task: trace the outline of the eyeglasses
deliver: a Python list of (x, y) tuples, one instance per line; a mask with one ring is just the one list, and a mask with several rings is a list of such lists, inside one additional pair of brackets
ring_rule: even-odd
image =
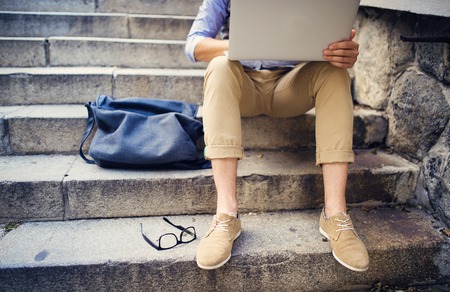
[(145, 241), (150, 245), (157, 250), (165, 250), (170, 249), (178, 245), (183, 243), (187, 243), (191, 242), (196, 239), (196, 232), (194, 227), (192, 226), (185, 228), (182, 226), (176, 225), (171, 222), (165, 217), (163, 217), (163, 220), (175, 227), (181, 230), (180, 239), (173, 233), (166, 233), (160, 236), (156, 244), (149, 239), (143, 232), (143, 226), (141, 222), (141, 233)]

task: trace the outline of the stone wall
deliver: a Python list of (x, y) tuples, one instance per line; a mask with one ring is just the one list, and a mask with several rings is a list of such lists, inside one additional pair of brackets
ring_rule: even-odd
[(382, 111), (390, 123), (385, 145), (421, 167), (421, 177), (414, 201), (426, 207), (437, 217), (450, 226), (450, 76), (449, 43), (404, 42), (400, 39), (400, 35), (411, 36), (419, 36), (450, 37), (450, 18), (422, 15), (385, 9), (360, 7), (355, 27), (358, 33), (357, 38), (360, 44), (360, 56), (353, 70), (355, 103)]

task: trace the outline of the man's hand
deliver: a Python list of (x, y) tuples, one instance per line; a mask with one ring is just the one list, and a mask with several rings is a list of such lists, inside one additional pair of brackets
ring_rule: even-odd
[(355, 63), (359, 54), (358, 47), (359, 49), (359, 44), (352, 39), (356, 36), (356, 31), (352, 29), (351, 35), (349, 40), (338, 42), (332, 44), (327, 48), (323, 52), (323, 58), (328, 61), (333, 65), (340, 68), (351, 68)]

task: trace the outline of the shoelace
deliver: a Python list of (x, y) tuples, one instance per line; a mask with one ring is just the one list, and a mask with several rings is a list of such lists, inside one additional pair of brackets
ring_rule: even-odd
[(227, 232), (230, 231), (226, 228), (230, 225), (226, 224), (232, 220), (228, 220), (222, 221), (216, 218), (215, 221), (216, 219), (216, 224), (214, 225), (213, 230), (218, 230)]
[(341, 219), (335, 218), (336, 219), (334, 220), (338, 222), (337, 226), (341, 228), (339, 229), (337, 229), (336, 232), (348, 230), (352, 230), (355, 228), (352, 225), (352, 221), (351, 223), (350, 218), (345, 219)]

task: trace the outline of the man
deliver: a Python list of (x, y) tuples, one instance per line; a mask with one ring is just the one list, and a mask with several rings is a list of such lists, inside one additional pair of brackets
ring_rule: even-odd
[[(228, 60), (226, 56), (228, 49), (228, 34), (230, 7), (230, 0), (204, 0), (197, 16), (188, 35), (185, 51), (189, 59), (194, 62), (209, 62), (205, 75), (204, 90), (203, 119), (205, 135), (205, 157), (211, 160), (214, 180), (217, 192), (217, 211), (209, 231), (199, 244), (197, 252), (197, 264), (202, 269), (215, 269), (224, 265), (230, 258), (234, 241), (241, 233), (241, 224), (238, 212), (236, 192), (236, 181), (238, 160), (244, 157), (241, 139), (241, 116), (254, 116), (263, 114), (275, 117), (290, 117), (303, 114), (312, 108), (316, 109), (316, 164), (322, 167), (324, 181), (325, 203), (320, 219), (320, 232), (330, 240), (334, 257), (342, 264), (353, 271), (364, 271), (368, 269), (369, 261), (367, 250), (355, 231), (350, 218), (346, 211), (345, 191), (348, 172), (348, 164), (354, 161), (354, 154), (352, 149), (353, 125), (353, 107), (350, 89), (350, 79), (346, 69), (352, 67), (357, 60), (359, 44), (353, 40), (356, 31), (352, 31), (349, 40), (332, 44), (323, 51), (324, 62), (312, 62), (304, 64), (298, 62), (274, 61), (241, 62)], [(220, 31), (224, 39), (215, 38)]]

